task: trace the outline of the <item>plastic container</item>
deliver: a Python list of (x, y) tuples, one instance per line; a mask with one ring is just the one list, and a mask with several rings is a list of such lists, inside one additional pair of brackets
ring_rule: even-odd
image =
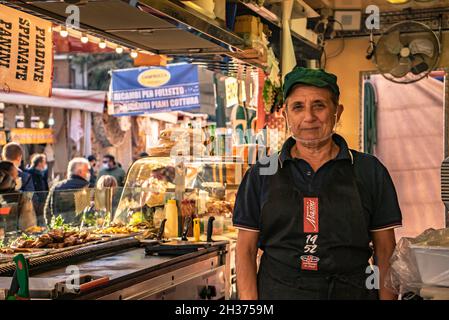
[(208, 192), (203, 190), (201, 190), (199, 191), (198, 204), (198, 213), (201, 214), (205, 213), (207, 208), (206, 207), (207, 200), (208, 194)]
[(411, 245), (410, 247), (414, 253), (422, 282), (427, 285), (436, 285), (449, 287), (449, 247), (427, 246)]
[(165, 215), (167, 220), (165, 226), (165, 236), (169, 238), (173, 238), (178, 237), (178, 212), (177, 207), (176, 200), (168, 200), (166, 205), (165, 208)]
[(235, 228), (233, 225), (232, 218), (232, 216), (228, 216), (230, 217), (224, 217), (223, 232), (226, 233), (231, 232), (235, 232), (236, 229)]

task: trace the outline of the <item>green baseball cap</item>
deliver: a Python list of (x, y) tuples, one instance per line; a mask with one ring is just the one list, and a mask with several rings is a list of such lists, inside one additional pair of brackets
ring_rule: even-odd
[(301, 67), (296, 67), (285, 76), (283, 87), (283, 94), (284, 102), (294, 85), (299, 84), (304, 84), (322, 88), (325, 87), (329, 88), (338, 98), (340, 94), (339, 88), (337, 84), (337, 77), (333, 74), (325, 72), (323, 69), (313, 69)]

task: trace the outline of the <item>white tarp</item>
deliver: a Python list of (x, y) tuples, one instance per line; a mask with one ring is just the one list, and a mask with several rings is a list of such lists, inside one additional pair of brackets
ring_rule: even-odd
[(38, 106), (81, 110), (91, 112), (102, 113), (106, 97), (106, 91), (82, 90), (69, 89), (53, 88), (51, 97), (44, 97), (36, 96), (14, 92), (6, 93), (0, 90), (0, 102), (12, 104), (17, 104)]
[(378, 97), (377, 120), (377, 143), (375, 154), (388, 169), (395, 184), (403, 217), (403, 227), (395, 230), (398, 239), (403, 236), (414, 237), (429, 228), (439, 229), (445, 227), (445, 217), (443, 204), (440, 191), (441, 187), (440, 176), (441, 164), (444, 158), (444, 83), (431, 77), (425, 78), (415, 83), (405, 85), (394, 83), (384, 79), (382, 75), (373, 75), (370, 80), (375, 84)]

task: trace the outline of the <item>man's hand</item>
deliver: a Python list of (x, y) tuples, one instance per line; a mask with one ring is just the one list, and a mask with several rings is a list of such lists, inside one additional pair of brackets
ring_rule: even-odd
[(372, 236), (374, 247), (374, 253), (376, 258), (376, 262), (380, 272), (380, 279), (379, 298), (382, 300), (397, 300), (397, 296), (389, 289), (384, 287), (385, 277), (390, 266), (389, 261), (394, 251), (396, 244), (395, 238), (394, 229), (387, 229), (389, 230), (377, 231), (372, 232)]
[(258, 300), (257, 287), (257, 264), (256, 260), (258, 251), (257, 244), (260, 232), (243, 230), (238, 230), (238, 236), (236, 250), (236, 265), (237, 285), (239, 296), (241, 300)]

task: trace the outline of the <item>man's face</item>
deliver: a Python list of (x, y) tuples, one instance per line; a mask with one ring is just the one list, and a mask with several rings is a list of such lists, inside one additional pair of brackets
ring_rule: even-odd
[(95, 168), (96, 166), (96, 162), (97, 161), (94, 160), (90, 161), (90, 164), (92, 168)]
[(102, 160), (103, 166), (105, 168), (112, 168), (113, 165), (111, 160), (108, 158), (103, 158), (103, 162)]
[(38, 169), (42, 170), (46, 170), (45, 169), (47, 165), (47, 163), (45, 159), (41, 161), (38, 165)]
[[(293, 135), (299, 139), (306, 141), (318, 140), (330, 135), (336, 122), (340, 117), (343, 110), (342, 106), (335, 106), (333, 102), (331, 93), (328, 89), (309, 86), (298, 86), (293, 89), (287, 99), (286, 111), (289, 125)], [(337, 112), (337, 119), (334, 117)]]

